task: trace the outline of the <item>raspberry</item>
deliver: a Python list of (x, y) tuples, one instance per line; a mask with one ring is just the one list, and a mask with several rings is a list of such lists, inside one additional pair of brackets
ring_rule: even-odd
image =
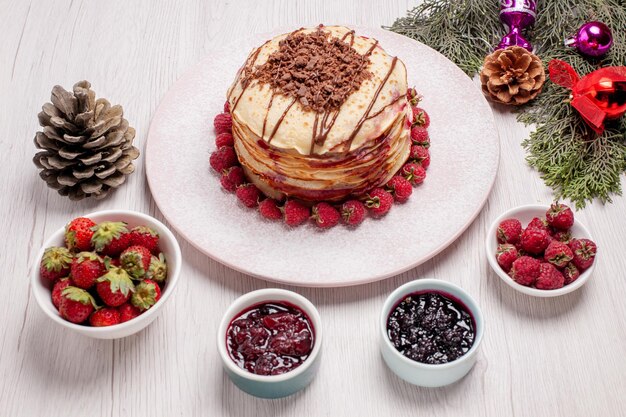
[(386, 188), (392, 193), (396, 201), (402, 203), (408, 200), (412, 193), (412, 186), (410, 182), (402, 176), (396, 175), (386, 184)]
[(257, 187), (252, 184), (249, 183), (238, 186), (236, 190), (236, 196), (246, 207), (250, 208), (257, 207), (261, 194)]
[(411, 139), (415, 144), (423, 146), (429, 146), (430, 140), (428, 132), (426, 128), (419, 126), (413, 126), (411, 129)]
[(225, 132), (217, 135), (215, 141), (216, 146), (219, 150), (222, 146), (234, 146), (234, 140), (232, 134), (229, 132)]
[(415, 88), (409, 88), (406, 94), (408, 99), (411, 106), (414, 107), (418, 105), (422, 97), (418, 95), (418, 94)]
[(297, 226), (305, 222), (309, 219), (310, 215), (310, 209), (306, 206), (298, 201), (294, 200), (289, 200), (285, 203), (284, 210), (284, 216), (286, 224), (290, 226)]
[(564, 243), (554, 240), (548, 245), (545, 251), (544, 255), (544, 259), (558, 268), (562, 268), (566, 266), (573, 258), (573, 254), (570, 248)]
[(213, 169), (219, 173), (222, 173), (226, 169), (238, 164), (237, 156), (233, 147), (223, 146), (212, 153), (210, 157), (210, 164)]
[(321, 228), (329, 228), (333, 227), (338, 224), (341, 217), (339, 211), (329, 204), (324, 202), (322, 202), (315, 205), (312, 210), (313, 214), (313, 218), (318, 226)]
[(565, 267), (562, 272), (565, 280), (564, 285), (566, 285), (570, 284), (579, 278), (580, 274), (580, 272), (576, 266), (572, 263), (570, 261)]
[(410, 154), (409, 158), (420, 164), (424, 169), (428, 169), (430, 162), (430, 157), (428, 148), (418, 145), (413, 145), (410, 150)]
[(342, 204), (341, 210), (341, 214), (343, 219), (346, 224), (351, 226), (355, 226), (359, 224), (364, 220), (365, 216), (365, 207), (363, 203), (357, 200), (349, 200)]
[(497, 250), (496, 255), (496, 259), (498, 263), (507, 274), (511, 269), (513, 263), (519, 256), (517, 250), (514, 245), (510, 244), (499, 244)]
[(421, 166), (413, 162), (409, 162), (402, 167), (400, 171), (401, 175), (405, 177), (412, 185), (417, 185), (422, 184), (426, 177), (425, 169)]
[(228, 113), (222, 113), (215, 116), (214, 121), (214, 127), (217, 134), (224, 133), (224, 132), (231, 133), (232, 129), (232, 116)]
[(562, 230), (566, 230), (570, 228), (574, 223), (574, 215), (571, 209), (567, 206), (563, 204), (557, 203), (552, 204), (550, 208), (546, 213), (547, 223), (551, 226), (557, 229)]
[(535, 287), (539, 289), (547, 290), (556, 289), (563, 287), (565, 279), (563, 275), (557, 270), (555, 266), (549, 263), (542, 263), (540, 266), (540, 273), (535, 283)]
[(371, 214), (375, 217), (381, 217), (385, 215), (390, 209), (393, 204), (393, 196), (388, 192), (381, 188), (375, 188), (368, 193), (366, 203), (365, 201), (365, 206), (369, 209)]
[(597, 248), (596, 244), (592, 241), (588, 239), (572, 239), (569, 246), (573, 253), (573, 258), (572, 263), (581, 271), (588, 269), (593, 263), (595, 259)]
[(572, 238), (571, 232), (569, 231), (558, 230), (554, 229), (551, 234), (552, 238), (556, 240), (557, 241), (562, 242), (566, 244), (569, 244)]
[(242, 168), (239, 166), (234, 166), (225, 170), (220, 180), (221, 184), (226, 191), (235, 192), (237, 187), (245, 183), (246, 178)]
[(550, 229), (546, 219), (536, 217), (531, 220), (527, 226), (527, 229), (538, 229), (543, 230), (549, 233), (550, 233)]
[(226, 113), (230, 113), (230, 103), (227, 101), (225, 101), (223, 108), (223, 112)]
[(282, 213), (278, 205), (276, 200), (268, 198), (259, 203), (259, 211), (262, 216), (267, 219), (274, 220), (278, 220), (282, 218)]
[(522, 226), (519, 220), (511, 218), (503, 220), (499, 225), (497, 229), (496, 235), (498, 243), (509, 243), (514, 245), (518, 243), (520, 239), (522, 232)]
[(426, 129), (429, 127), (430, 123), (430, 119), (428, 114), (423, 109), (418, 107), (415, 107), (412, 109), (413, 113), (413, 125), (416, 126), (420, 126)]
[(534, 284), (540, 273), (541, 262), (538, 260), (529, 256), (522, 256), (513, 262), (509, 275), (516, 283), (526, 286), (530, 286)]
[(522, 249), (531, 254), (538, 255), (545, 251), (549, 244), (551, 239), (549, 235), (545, 230), (533, 228), (526, 228), (522, 233), (520, 242)]

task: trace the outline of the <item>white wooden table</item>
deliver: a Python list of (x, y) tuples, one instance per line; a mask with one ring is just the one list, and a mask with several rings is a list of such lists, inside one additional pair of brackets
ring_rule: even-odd
[[(481, 215), (456, 242), (434, 259), (413, 270), (383, 282), (351, 288), (335, 289), (294, 288), (318, 305), (326, 330), (322, 368), (309, 389), (282, 400), (258, 400), (237, 390), (223, 373), (215, 345), (216, 326), (224, 310), (239, 294), (272, 285), (223, 267), (180, 239), (185, 263), (177, 293), (156, 323), (135, 336), (115, 341), (96, 341), (63, 330), (42, 314), (29, 290), (30, 259), (46, 237), (72, 217), (97, 209), (122, 208), (139, 210), (162, 218), (148, 190), (141, 158), (136, 173), (110, 199), (73, 203), (46, 189), (30, 159), (36, 153), (31, 139), (38, 128), (37, 113), (56, 83), (69, 88), (78, 80), (89, 79), (98, 94), (124, 106), (126, 116), (137, 129), (136, 143), (142, 149), (154, 110), (172, 83), (214, 45), (251, 32), (266, 32), (277, 26), (341, 23), (369, 26), (389, 25), (417, 2), (404, 0), (326, 1), (261, 0), (157, 1), (44, 1), (0, 0), (0, 196), (0, 318), (0, 416), (247, 416), (458, 416), (541, 416), (624, 415), (626, 411), (626, 265), (624, 250), (626, 198), (617, 197), (610, 205), (595, 204), (576, 214), (594, 233), (602, 255), (592, 280), (578, 292), (556, 299), (535, 299), (516, 293), (490, 271), (482, 245), (489, 222), (508, 207), (528, 203), (548, 203), (552, 196), (537, 174), (526, 166), (520, 142), (529, 132), (504, 110), (494, 109), (503, 148), (497, 183)], [(376, 326), (381, 302), (396, 286), (417, 277), (434, 277), (460, 284), (479, 300), (488, 323), (477, 366), (462, 382), (443, 389), (421, 389), (402, 382), (387, 370), (378, 352)]]

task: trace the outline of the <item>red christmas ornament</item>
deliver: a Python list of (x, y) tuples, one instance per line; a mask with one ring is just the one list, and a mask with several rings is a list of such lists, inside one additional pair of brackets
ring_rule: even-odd
[(561, 60), (552, 59), (548, 67), (551, 80), (555, 83), (571, 90), (571, 104), (580, 114), (585, 121), (596, 133), (601, 134), (604, 130), (604, 122), (608, 119), (618, 119), (626, 113), (626, 66), (615, 66), (602, 68), (592, 72), (581, 78), (570, 65)]

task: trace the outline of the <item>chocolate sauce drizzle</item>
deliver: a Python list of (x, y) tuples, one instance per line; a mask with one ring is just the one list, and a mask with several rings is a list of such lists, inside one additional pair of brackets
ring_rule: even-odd
[(379, 86), (376, 91), (373, 98), (370, 102), (366, 111), (361, 118), (350, 136), (346, 142), (344, 152), (349, 152), (351, 146), (354, 139), (360, 130), (362, 126), (367, 119), (371, 110), (379, 95), (382, 89), (388, 80), (391, 74), (395, 68), (397, 61), (397, 57), (393, 57), (393, 59), (389, 70)]
[[(394, 56), (390, 68), (377, 89), (365, 112), (344, 144), (343, 154), (347, 154), (350, 150), (352, 143), (365, 122), (379, 115), (389, 107), (395, 104), (407, 95), (399, 96), (373, 114), (370, 113), (382, 90), (395, 68), (398, 59)], [(315, 146), (323, 146), (342, 108), (336, 108), (316, 113), (312, 129), (311, 142), (309, 153), (314, 156)], [(241, 79), (242, 90), (235, 100), (231, 110), (233, 113), (247, 89), (253, 82), (254, 67), (263, 46), (260, 46), (249, 58), (240, 71), (244, 73)], [(296, 96), (284, 110), (267, 139), (267, 144), (271, 142), (288, 113), (298, 100)], [(262, 129), (261, 140), (265, 139), (267, 120), (277, 91), (273, 90), (267, 106)], [(352, 30), (343, 35), (340, 41), (345, 42), (350, 36), (349, 47), (353, 46), (356, 33)], [(364, 70), (363, 66), (370, 61), (364, 58), (357, 69), (352, 75), (352, 80)], [(379, 44), (375, 39), (372, 45), (361, 57), (368, 58)], [(300, 28), (290, 33), (287, 37), (292, 36), (305, 28)], [(320, 30), (324, 26), (320, 25)]]

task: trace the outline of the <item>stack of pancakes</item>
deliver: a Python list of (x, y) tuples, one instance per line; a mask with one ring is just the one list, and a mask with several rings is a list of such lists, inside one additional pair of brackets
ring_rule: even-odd
[[(400, 60), (387, 54), (374, 39), (357, 36), (347, 27), (320, 27), (310, 29), (303, 29), (276, 37), (252, 52), (227, 93), (232, 115), (235, 150), (249, 180), (268, 196), (278, 199), (288, 197), (311, 201), (339, 201), (352, 196), (357, 197), (371, 189), (385, 184), (407, 161), (410, 149), (410, 131), (412, 112), (406, 97), (407, 85), (406, 68)], [(281, 49), (283, 61), (302, 59), (296, 51), (281, 46), (288, 37), (307, 35), (323, 31), (327, 39), (346, 43), (362, 58), (363, 68), (360, 84), (354, 87), (338, 106), (330, 107), (314, 106), (310, 94), (305, 98), (302, 86), (295, 94), (262, 80), (269, 77), (255, 77), (257, 70), (263, 69), (271, 55)], [(310, 86), (317, 80), (310, 76), (305, 85)], [(355, 74), (338, 74), (338, 77), (351, 78)]]

